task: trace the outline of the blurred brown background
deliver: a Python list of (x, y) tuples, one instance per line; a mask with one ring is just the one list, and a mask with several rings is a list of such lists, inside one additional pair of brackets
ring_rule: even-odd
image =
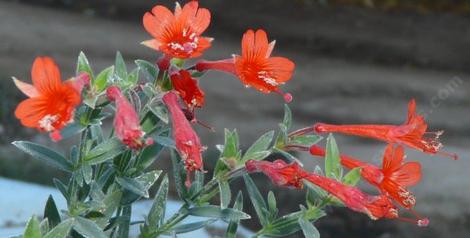
[[(426, 114), (432, 130), (442, 129), (446, 131), (443, 137), (446, 150), (459, 153), (462, 160), (455, 162), (443, 158), (426, 156), (410, 151), (408, 158), (422, 161), (424, 173), (423, 182), (413, 189), (418, 199), (417, 210), (430, 217), (431, 227), (422, 229), (395, 221), (370, 221), (365, 216), (342, 209), (327, 210), (331, 215), (316, 223), (323, 237), (468, 237), (470, 230), (470, 184), (466, 175), (470, 163), (467, 156), (470, 131), (470, 93), (470, 1), (425, 0), (421, 1), (392, 0), (385, 1), (273, 0), (208, 0), (199, 2), (212, 11), (213, 19), (207, 34), (216, 38), (205, 59), (222, 59), (239, 52), (241, 35), (248, 28), (264, 28), (277, 43), (274, 54), (288, 57), (295, 61), (297, 66), (294, 78), (284, 88), (295, 96), (291, 106), (294, 116), (294, 125), (299, 128), (320, 121), (334, 123), (401, 123), (405, 120), (407, 101), (416, 97), (419, 110)], [(0, 176), (48, 184), (52, 181), (49, 176), (43, 176), (44, 171), (57, 173), (16, 152), (9, 144), (12, 140), (29, 138), (42, 143), (50, 143), (47, 138), (32, 131), (21, 128), (12, 113), (18, 101), (23, 98), (13, 86), (10, 75), (28, 81), (33, 59), (39, 55), (52, 55), (60, 64), (64, 78), (72, 76), (77, 55), (83, 49), (97, 72), (112, 64), (116, 50), (121, 50), (130, 68), (134, 59), (156, 60), (159, 55), (138, 44), (149, 38), (141, 25), (141, 16), (155, 4), (163, 4), (173, 8), (174, 1), (120, 0), (26, 0), (21, 1), (0, 1), (0, 157)], [(264, 132), (276, 128), (283, 114), (283, 100), (277, 95), (263, 95), (251, 89), (246, 89), (233, 77), (220, 73), (210, 72), (200, 81), (207, 95), (206, 107), (198, 112), (199, 118), (217, 128), (216, 134), (200, 129), (204, 143), (210, 147), (223, 142), (223, 127), (239, 129), (243, 146), (247, 146)], [(337, 135), (341, 151), (378, 163), (374, 158), (382, 152), (383, 144)], [(286, 204), (284, 212), (298, 208), (296, 201), (304, 199), (297, 191), (276, 189), (279, 204)], [(314, 159), (304, 157), (307, 166), (318, 164)], [(51, 145), (65, 149), (66, 142), (60, 145)], [(260, 181), (267, 181), (263, 176), (258, 176)], [(263, 186), (264, 191), (275, 188)]]

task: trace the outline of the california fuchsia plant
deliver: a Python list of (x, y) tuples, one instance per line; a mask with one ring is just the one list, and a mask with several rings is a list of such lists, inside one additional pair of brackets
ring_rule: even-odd
[[(53, 180), (67, 202), (67, 208), (59, 212), (52, 197), (47, 202), (42, 220), (34, 217), (28, 222), (23, 237), (63, 238), (68, 237), (128, 237), (131, 226), (140, 226), (139, 237), (150, 238), (168, 235), (175, 237), (179, 234), (194, 231), (219, 220), (227, 223), (226, 237), (235, 237), (241, 220), (256, 219), (263, 227), (254, 233), (254, 237), (282, 237), (301, 231), (308, 237), (320, 237), (313, 223), (325, 215), (324, 208), (328, 206), (345, 206), (372, 219), (396, 219), (413, 223), (419, 226), (427, 226), (430, 221), (413, 210), (417, 200), (408, 188), (421, 181), (421, 163), (405, 161), (404, 146), (430, 154), (447, 156), (457, 159), (456, 155), (441, 151), (442, 144), (437, 139), (443, 132), (428, 132), (424, 117), (416, 113), (416, 103), (411, 99), (406, 123), (398, 125), (334, 125), (322, 123), (292, 131), (292, 117), (288, 105), (284, 106), (285, 115), (277, 130), (264, 134), (245, 151), (240, 150), (237, 131), (225, 130), (225, 144), (216, 146), (220, 154), (211, 174), (204, 169), (206, 147), (193, 128), (199, 126), (212, 129), (197, 119), (194, 111), (204, 108), (205, 94), (198, 84), (207, 70), (218, 70), (232, 74), (244, 85), (265, 94), (273, 92), (282, 95), (279, 104), (292, 102), (292, 96), (279, 88), (292, 78), (295, 65), (290, 59), (273, 55), (275, 41), (269, 42), (265, 30), (249, 30), (242, 36), (240, 53), (218, 61), (196, 60), (195, 64), (188, 65), (186, 59), (200, 58), (211, 46), (213, 39), (202, 35), (210, 23), (211, 15), (209, 10), (199, 7), (198, 1), (192, 1), (181, 7), (178, 3), (173, 13), (164, 6), (156, 6), (143, 16), (143, 25), (152, 38), (142, 44), (162, 54), (154, 64), (143, 60), (135, 60), (136, 68), (129, 72), (122, 57), (118, 52), (115, 64), (96, 74), (83, 53), (79, 54), (76, 75), (63, 82), (57, 64), (50, 57), (38, 57), (32, 65), (32, 84), (14, 79), (16, 87), (28, 97), (18, 105), (15, 115), (24, 126), (46, 133), (56, 142), (79, 135), (79, 144), (72, 147), (67, 155), (56, 152), (45, 146), (25, 141), (12, 142), (16, 147), (32, 156), (68, 173), (68, 180)], [(338, 133), (375, 139), (387, 143), (381, 167), (340, 153), (332, 135), (327, 136), (325, 149), (317, 145), (323, 133)], [(290, 214), (279, 216), (275, 195), (271, 192), (264, 198), (248, 173), (262, 172), (278, 186), (302, 189), (306, 192), (306, 202)], [(242, 192), (232, 197), (231, 181), (243, 179), (257, 217), (253, 218), (244, 212)], [(153, 199), (153, 206), (141, 220), (131, 220), (132, 205), (141, 199)], [(175, 214), (165, 214), (169, 186), (174, 186), (183, 205)], [(306, 168), (293, 155), (304, 152), (324, 159), (324, 167)], [(170, 184), (166, 171), (152, 170), (152, 163), (171, 159), (175, 184)], [(361, 179), (377, 188), (376, 194), (368, 194), (356, 186)], [(189, 223), (184, 220), (190, 216), (204, 217), (201, 222)], [(276, 161), (266, 161), (267, 157), (275, 157)], [(156, 194), (150, 194), (150, 188), (156, 188)], [(343, 175), (343, 167), (350, 171)]]

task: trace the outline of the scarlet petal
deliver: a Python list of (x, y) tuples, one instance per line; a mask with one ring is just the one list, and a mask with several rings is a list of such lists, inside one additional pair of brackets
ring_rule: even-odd
[(420, 163), (416, 162), (408, 162), (402, 166), (396, 171), (393, 174), (393, 178), (395, 181), (403, 186), (411, 186), (415, 185), (420, 181), (421, 177), (421, 167)]
[(15, 78), (13, 78), (15, 84), (20, 91), (29, 97), (35, 97), (39, 96), (39, 92), (37, 90), (33, 85), (26, 83), (23, 82)]
[(402, 164), (404, 157), (404, 151), (403, 147), (399, 146), (395, 148), (393, 144), (389, 144), (386, 148), (385, 150), (383, 162), (383, 169), (384, 173), (389, 174), (393, 172), (399, 168)]
[(268, 63), (267, 67), (270, 72), (272, 72), (273, 78), (275, 78), (277, 83), (283, 83), (291, 79), (295, 66), (293, 62), (286, 58), (282, 57), (273, 57), (268, 59)]
[(170, 10), (163, 6), (158, 5), (153, 8), (151, 13), (148, 12), (144, 14), (143, 21), (144, 28), (145, 28), (147, 32), (155, 38), (160, 39), (161, 36), (163, 32), (162, 31), (165, 27), (169, 25), (173, 20), (174, 22), (174, 17)]
[(41, 98), (31, 98), (23, 101), (18, 105), (15, 111), (15, 116), (19, 119), (20, 119), (22, 124), (27, 127), (33, 128), (37, 128), (38, 126), (38, 121), (45, 116), (45, 110), (46, 102)]
[(32, 79), (34, 87), (41, 93), (47, 93), (56, 91), (59, 86), (60, 88), (61, 82), (60, 72), (58, 67), (52, 59), (48, 57), (37, 57), (33, 64), (32, 71)]

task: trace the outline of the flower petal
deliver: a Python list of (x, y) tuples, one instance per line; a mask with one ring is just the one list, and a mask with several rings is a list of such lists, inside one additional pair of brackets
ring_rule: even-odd
[(34, 60), (32, 71), (32, 79), (34, 87), (41, 93), (48, 93), (56, 91), (60, 87), (61, 83), (61, 78), (59, 69), (54, 60), (48, 57), (39, 57)]
[(27, 96), (30, 97), (35, 97), (39, 96), (39, 93), (36, 88), (32, 85), (21, 81), (13, 77), (13, 80), (18, 89)]
[(421, 164), (418, 162), (408, 162), (402, 166), (397, 170), (393, 173), (392, 178), (394, 180), (398, 183), (403, 186), (411, 186), (415, 185), (420, 181), (421, 177)]
[(34, 128), (38, 128), (38, 121), (45, 116), (46, 109), (45, 107), (47, 103), (43, 98), (30, 98), (21, 102), (17, 107), (15, 111), (15, 117), (19, 119), (21, 121), (22, 125), (27, 127)]
[(295, 64), (293, 62), (286, 58), (282, 57), (273, 57), (268, 59), (267, 66), (267, 70), (265, 71), (270, 71), (273, 77), (277, 83), (283, 83), (290, 80), (292, 77), (293, 72), (295, 68)]

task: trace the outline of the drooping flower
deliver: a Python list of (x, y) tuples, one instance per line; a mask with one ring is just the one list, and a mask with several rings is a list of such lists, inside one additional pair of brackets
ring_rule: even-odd
[(200, 140), (198, 136), (191, 126), (191, 125), (184, 114), (178, 101), (178, 96), (173, 92), (167, 92), (163, 97), (163, 101), (167, 106), (171, 115), (173, 128), (173, 135), (175, 142), (177, 150), (181, 158), (184, 162), (185, 168), (188, 172), (186, 184), (189, 188), (190, 184), (190, 173), (199, 170), (203, 170), (203, 165), (201, 152), (203, 151)]
[(72, 122), (75, 110), (81, 101), (81, 91), (84, 85), (88, 84), (89, 78), (87, 74), (82, 74), (76, 77), (63, 82), (61, 80), (60, 71), (54, 60), (48, 57), (39, 57), (35, 59), (32, 68), (32, 85), (18, 80), (14, 78), (14, 82), (20, 91), (30, 98), (21, 102), (17, 107), (15, 111), (15, 115), (21, 122), (24, 126), (37, 129), (46, 132), (50, 132), (51, 138), (55, 141), (60, 140), (60, 135), (59, 131), (68, 124)]
[(145, 29), (154, 39), (143, 42), (144, 45), (156, 50), (160, 51), (172, 57), (184, 59), (198, 57), (202, 55), (204, 51), (211, 46), (212, 38), (202, 37), (202, 33), (206, 30), (210, 23), (211, 15), (208, 9), (203, 8), (199, 8), (197, 1), (191, 1), (182, 7), (177, 2), (174, 13), (164, 6), (158, 5), (153, 8), (151, 12), (147, 12), (143, 18), (143, 24)]
[(246, 168), (248, 172), (262, 172), (272, 179), (275, 184), (281, 186), (291, 186), (297, 188), (302, 188), (304, 179), (312, 183), (326, 191), (344, 203), (346, 206), (355, 211), (367, 214), (371, 219), (390, 218), (398, 218), (398, 210), (386, 196), (382, 195), (377, 196), (369, 195), (354, 187), (343, 184), (336, 180), (318, 175), (313, 173), (309, 173), (301, 168), (297, 163), (288, 164), (281, 160), (277, 160), (273, 162), (263, 161), (257, 161), (251, 160), (246, 163)]
[(457, 160), (458, 156), (455, 154), (440, 151), (442, 145), (439, 140), (439, 136), (442, 135), (443, 131), (431, 132), (427, 132), (427, 125), (424, 119), (424, 116), (416, 113), (416, 103), (414, 99), (409, 102), (408, 111), (408, 117), (406, 122), (401, 125), (334, 125), (322, 123), (318, 123), (313, 126), (316, 133), (328, 133), (333, 132), (376, 139), (390, 143), (395, 143), (407, 146), (411, 148), (416, 149), (425, 153), (442, 155)]
[(129, 147), (129, 148), (137, 150), (142, 148), (147, 145), (153, 144), (153, 140), (151, 138), (147, 139), (143, 139), (145, 134), (141, 127), (139, 117), (137, 113), (134, 108), (121, 91), (117, 86), (112, 86), (107, 89), (106, 93), (110, 101), (114, 101), (116, 105), (116, 112), (114, 122), (114, 127), (116, 135), (121, 141), (121, 142)]
[(181, 70), (170, 73), (170, 78), (174, 89), (179, 95), (183, 100), (187, 106), (189, 110), (191, 110), (196, 107), (199, 108), (203, 107), (204, 103), (204, 93), (199, 87), (197, 80), (192, 78), (191, 74), (185, 70)]
[[(276, 92), (281, 93), (279, 86), (285, 83), (291, 79), (295, 66), (291, 60), (283, 57), (270, 57), (275, 45), (275, 41), (268, 43), (267, 33), (263, 30), (257, 30), (256, 32), (252, 30), (248, 30), (243, 36), (242, 41), (242, 53), (240, 57), (236, 55), (230, 59), (215, 61), (201, 61), (197, 63), (195, 67), (198, 71), (213, 70), (219, 70), (234, 74), (240, 79), (245, 86), (254, 88), (264, 93)], [(284, 94), (286, 101), (292, 101), (291, 94)]]
[[(421, 179), (421, 165), (417, 162), (410, 162), (404, 163), (404, 159), (405, 157), (403, 147), (390, 144), (385, 149), (382, 168), (376, 166), (359, 160), (346, 155), (340, 155), (341, 164), (348, 169), (361, 168), (361, 175), (367, 182), (376, 187), (386, 195), (390, 196), (394, 200), (407, 209), (412, 209), (416, 202), (415, 196), (408, 190), (408, 187), (416, 185)], [(310, 148), (310, 152), (312, 155), (324, 157), (325, 155), (325, 149), (315, 145)]]

